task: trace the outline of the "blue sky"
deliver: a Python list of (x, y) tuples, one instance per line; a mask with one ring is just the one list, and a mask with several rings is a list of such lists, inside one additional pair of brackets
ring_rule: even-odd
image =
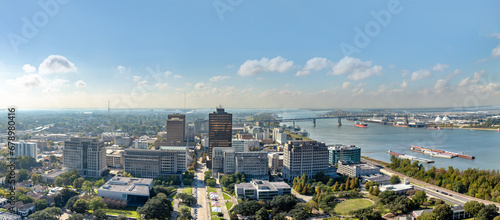
[(316, 1), (312, 2), (288, 0), (267, 1), (251, 0), (151, 1), (146, 3), (134, 1), (108, 1), (102, 2), (41, 0), (37, 1), (4, 1), (0, 10), (0, 90), (2, 106), (16, 105), (21, 108), (105, 108), (109, 99), (115, 108), (178, 108), (184, 106), (184, 93), (189, 108), (212, 107), (221, 104), (230, 108), (276, 108), (419, 107), (493, 105), (500, 105), (500, 18), (498, 1), (485, 1), (480, 4), (463, 1)]

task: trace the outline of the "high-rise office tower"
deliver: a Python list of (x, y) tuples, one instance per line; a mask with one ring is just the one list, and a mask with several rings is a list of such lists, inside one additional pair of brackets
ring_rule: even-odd
[[(213, 149), (219, 147), (231, 147), (232, 139), (232, 114), (225, 112), (223, 108), (219, 106), (214, 112), (209, 114), (209, 167), (215, 168), (211, 166), (212, 159)], [(219, 169), (217, 166), (216, 169)], [(221, 166), (220, 169), (223, 169)]]
[(63, 162), (63, 166), (71, 169), (75, 167), (82, 177), (92, 177), (97, 178), (101, 176), (103, 172), (107, 169), (106, 164), (106, 150), (103, 145), (103, 142), (101, 142), (97, 139), (83, 138), (71, 138), (70, 140), (65, 142), (63, 153), (64, 160)]
[(171, 143), (178, 142), (183, 142), (185, 139), (185, 115), (183, 114), (169, 114), (168, 117), (166, 126), (167, 130), (167, 141)]

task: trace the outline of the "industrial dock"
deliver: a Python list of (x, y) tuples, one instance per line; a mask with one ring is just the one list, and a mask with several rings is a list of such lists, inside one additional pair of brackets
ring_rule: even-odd
[(424, 163), (434, 163), (434, 161), (432, 160), (422, 158), (414, 157), (416, 156), (407, 155), (399, 153), (394, 152), (390, 150), (388, 152), (389, 154), (397, 157), (403, 159), (408, 159), (414, 161), (416, 161)]
[(451, 158), (458, 157), (466, 159), (475, 159), (475, 156), (468, 155), (463, 153), (457, 153), (446, 151), (435, 149), (426, 148), (412, 145), (410, 148), (411, 151), (418, 152), (431, 155), (432, 156), (446, 158)]

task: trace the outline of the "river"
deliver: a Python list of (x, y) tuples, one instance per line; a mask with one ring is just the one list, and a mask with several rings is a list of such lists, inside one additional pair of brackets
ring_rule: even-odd
[[(354, 127), (354, 121), (342, 120), (342, 126), (337, 127), (337, 119), (322, 119), (316, 121), (316, 127), (313, 127), (312, 121), (296, 122), (295, 124), (308, 131), (311, 138), (329, 144), (344, 144), (348, 145), (353, 144), (361, 147), (362, 155), (377, 159), (390, 162), (390, 156), (387, 152), (388, 150), (427, 159), (432, 159), (436, 163), (424, 165), (427, 168), (434, 166), (438, 168), (452, 166), (461, 170), (469, 168), (490, 169), (500, 169), (500, 132), (494, 131), (486, 131), (463, 129), (450, 129), (436, 130), (421, 128), (406, 128), (377, 124), (369, 123), (367, 128)], [(411, 145), (433, 148), (459, 153), (465, 153), (477, 157), (473, 160), (465, 159), (456, 157), (451, 159), (431, 157), (427, 155), (410, 151), (409, 149)], [(277, 114), (285, 119), (290, 118), (312, 117), (326, 112), (322, 111), (299, 110), (287, 110)]]

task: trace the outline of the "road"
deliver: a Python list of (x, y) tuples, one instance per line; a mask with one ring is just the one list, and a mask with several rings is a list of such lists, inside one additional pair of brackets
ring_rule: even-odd
[(194, 214), (193, 216), (195, 220), (199, 219), (200, 220), (210, 220), (210, 210), (208, 209), (208, 205), (207, 192), (205, 187), (204, 178), (204, 171), (206, 170), (205, 165), (201, 163), (201, 157), (198, 162), (198, 166), (195, 173), (194, 182), (195, 180), (194, 188), (196, 191), (197, 203), (195, 208), (194, 209)]
[[(440, 187), (421, 181), (392, 170), (388, 168), (383, 167), (379, 164), (375, 162), (366, 160), (364, 159), (360, 159), (368, 164), (381, 167), (381, 171), (382, 173), (399, 175), (400, 178), (407, 178), (413, 186), (414, 184), (416, 188), (425, 190), (426, 194), (432, 195), (433, 196), (455, 204), (459, 204), (462, 205), (471, 200), (474, 200), (482, 203), (489, 204), (493, 204), (500, 208), (500, 204), (493, 202), (476, 198), (466, 195), (462, 194)], [(441, 194), (441, 192), (449, 193), (447, 195)], [(437, 189), (440, 192), (436, 192)], [(448, 196), (451, 194), (453, 196)]]

